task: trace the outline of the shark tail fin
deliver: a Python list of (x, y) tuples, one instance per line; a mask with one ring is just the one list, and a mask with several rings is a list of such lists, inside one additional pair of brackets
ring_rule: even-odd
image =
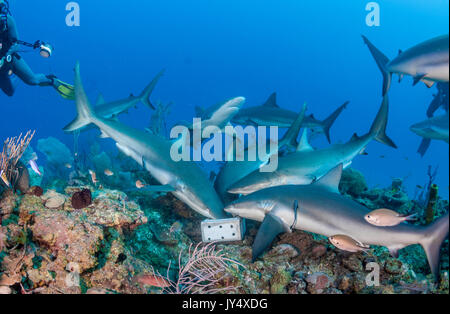
[(389, 91), (392, 79), (392, 73), (390, 73), (387, 69), (387, 65), (390, 61), (388, 57), (387, 57), (379, 50), (377, 49), (363, 34), (362, 37), (365, 43), (368, 47), (377, 65), (382, 73), (383, 77), (383, 84), (382, 95), (385, 96), (388, 91)]
[(159, 80), (163, 75), (165, 71), (166, 70), (161, 70), (149, 84), (143, 91), (140, 95), (139, 98), (143, 104), (147, 105), (149, 108), (155, 110), (155, 106), (151, 103), (150, 98), (151, 95)]
[(306, 108), (306, 103), (304, 103), (301, 108), (301, 110), (298, 115), (296, 119), (280, 141), (279, 145), (280, 149), (281, 147), (286, 145), (292, 147), (296, 149), (297, 145), (296, 141), (299, 133), (302, 126), (306, 111), (307, 107)]
[(323, 121), (323, 130), (326, 136), (329, 143), (331, 143), (330, 134), (330, 129), (331, 127), (342, 112), (347, 106), (349, 103), (349, 101), (348, 101), (338, 108), (327, 118)]
[(66, 132), (73, 132), (79, 129), (92, 123), (92, 122), (95, 117), (95, 113), (90, 104), (82, 83), (80, 72), (80, 66), (78, 61), (75, 67), (75, 81), (74, 85), (75, 93), (75, 98), (77, 113), (77, 117), (69, 124), (62, 129)]
[(443, 242), (449, 234), (449, 212), (447, 214), (441, 217), (437, 220), (425, 228), (424, 233), (424, 237), (420, 244), (421, 244), (424, 249), (426, 253), (429, 264), (436, 281), (439, 280), (439, 268), (440, 258), (441, 246)]
[(388, 122), (389, 104), (388, 95), (384, 96), (382, 104), (374, 121), (370, 130), (370, 134), (374, 135), (374, 139), (381, 143), (397, 149), (397, 145), (387, 136), (386, 132), (387, 122)]

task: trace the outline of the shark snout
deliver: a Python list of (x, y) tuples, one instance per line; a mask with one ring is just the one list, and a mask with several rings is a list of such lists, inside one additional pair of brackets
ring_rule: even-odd
[(224, 208), (224, 210), (225, 212), (235, 215), (237, 214), (237, 208), (233, 203), (228, 205)]
[(410, 131), (420, 136), (424, 134), (424, 129), (422, 124), (420, 123), (416, 123), (418, 124), (415, 124), (410, 127)]

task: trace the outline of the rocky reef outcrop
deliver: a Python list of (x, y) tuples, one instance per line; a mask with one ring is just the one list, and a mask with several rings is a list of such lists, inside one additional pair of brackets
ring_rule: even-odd
[[(31, 187), (26, 194), (18, 195), (9, 190), (2, 192), (0, 199), (0, 293), (159, 293), (168, 291), (155, 284), (152, 275), (163, 274), (174, 280), (178, 273), (178, 259), (186, 260), (189, 247), (201, 241), (200, 228), (201, 217), (170, 195), (150, 195), (134, 191), (127, 194), (121, 191), (91, 185), (61, 186), (57, 189), (49, 189), (55, 185), (50, 183), (48, 188)], [(305, 232), (296, 231), (278, 236), (271, 249), (255, 262), (251, 263), (251, 247), (260, 223), (248, 221), (246, 237), (242, 242), (217, 244), (217, 249), (228, 257), (240, 263), (243, 267), (232, 267), (220, 276), (210, 291), (221, 291), (260, 294), (264, 293), (317, 294), (384, 293), (448, 293), (448, 239), (442, 249), (440, 282), (435, 283), (430, 273), (425, 254), (420, 246), (411, 246), (400, 251), (399, 258), (391, 257), (387, 249), (373, 246), (367, 253), (347, 253), (332, 246), (326, 238)], [(424, 224), (423, 206), (410, 199), (403, 190), (401, 182), (394, 182), (390, 187), (370, 189), (359, 171), (350, 169), (345, 171), (340, 187), (341, 193), (371, 209), (387, 207), (405, 214), (418, 211), (420, 218), (415, 224)], [(438, 199), (435, 212), (436, 217), (448, 212), (448, 200)], [(73, 196), (90, 194), (91, 202), (72, 204)], [(371, 276), (375, 270), (380, 275), (376, 278)]]

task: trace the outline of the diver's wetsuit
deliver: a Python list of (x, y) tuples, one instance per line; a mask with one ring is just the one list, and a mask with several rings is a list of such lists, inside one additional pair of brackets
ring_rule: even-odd
[(0, 32), (0, 42), (3, 46), (0, 50), (0, 59), (8, 55), (12, 55), (12, 61), (9, 63), (5, 62), (2, 68), (0, 68), (0, 87), (6, 95), (13, 96), (14, 92), (14, 86), (10, 77), (10, 70), (20, 78), (25, 83), (29, 85), (49, 86), (53, 86), (54, 82), (53, 80), (48, 78), (43, 74), (35, 74), (21, 56), (17, 53), (18, 45), (14, 43), (18, 38), (16, 24), (12, 16), (8, 15), (7, 18), (7, 27), (6, 31)]

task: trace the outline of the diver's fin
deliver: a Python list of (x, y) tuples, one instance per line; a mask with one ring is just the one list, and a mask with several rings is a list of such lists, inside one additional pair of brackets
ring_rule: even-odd
[(267, 100), (263, 105), (263, 106), (274, 107), (280, 107), (277, 104), (277, 96), (276, 92), (275, 92), (271, 94)]
[(285, 225), (281, 219), (272, 213), (270, 211), (265, 217), (259, 229), (253, 244), (252, 247), (252, 263), (268, 248), (275, 238), (275, 237), (281, 233), (288, 232), (290, 231), (289, 227)]
[(305, 128), (300, 139), (300, 141), (297, 147), (297, 151), (300, 152), (305, 152), (312, 151), (314, 150), (312, 146), (310, 144), (308, 140), (308, 128)]
[(439, 268), (440, 260), (441, 246), (443, 242), (447, 237), (449, 233), (449, 212), (431, 224), (427, 226), (423, 232), (423, 238), (420, 243), (424, 249), (426, 253), (429, 264), (436, 281), (440, 280), (439, 279)]
[(337, 109), (327, 118), (323, 121), (322, 122), (323, 126), (323, 130), (326, 136), (329, 143), (331, 143), (330, 134), (330, 129), (331, 127), (342, 112), (347, 106), (349, 103), (349, 101), (347, 101), (341, 106)]
[(424, 156), (428, 149), (431, 143), (431, 139), (427, 138), (423, 138), (419, 147), (417, 151), (422, 157)]
[(150, 83), (144, 90), (139, 97), (140, 101), (149, 107), (150, 108), (154, 110), (156, 109), (150, 100), (150, 97), (155, 87), (159, 80), (163, 75), (165, 71), (165, 69), (164, 69), (160, 71)]
[(286, 145), (287, 146), (293, 147), (295, 149), (297, 145), (296, 141), (302, 125), (304, 120), (306, 109), (306, 104), (305, 102), (302, 106), (300, 111), (297, 117), (283, 137), (280, 141), (279, 144), (279, 148), (280, 148)]
[(325, 175), (318, 180), (312, 183), (312, 185), (325, 187), (326, 188), (330, 191), (334, 193), (339, 193), (339, 184), (342, 176), (343, 168), (344, 168), (342, 163), (336, 167), (331, 170)]
[(389, 90), (390, 88), (392, 77), (392, 73), (390, 73), (387, 69), (387, 64), (391, 61), (379, 50), (363, 35), (362, 36), (362, 37), (364, 41), (367, 45), (371, 53), (383, 76), (383, 84), (382, 95), (385, 96)]
[(388, 95), (383, 97), (383, 101), (378, 112), (376, 117), (371, 127), (370, 132), (374, 137), (375, 140), (379, 142), (394, 148), (397, 148), (396, 144), (386, 135), (386, 130), (388, 119), (389, 108), (389, 104)]
[(55, 90), (59, 93), (62, 98), (69, 100), (73, 100), (75, 99), (75, 95), (74, 88), (73, 86), (58, 79), (54, 78), (54, 84), (53, 86)]

